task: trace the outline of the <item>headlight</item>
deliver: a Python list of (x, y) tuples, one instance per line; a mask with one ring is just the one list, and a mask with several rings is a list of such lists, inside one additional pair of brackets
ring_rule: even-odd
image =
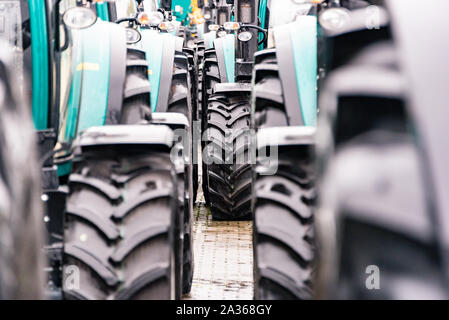
[(125, 28), (126, 34), (127, 44), (134, 44), (140, 41), (141, 39), (141, 35), (139, 31), (133, 28), (127, 27), (129, 28)]
[(244, 32), (239, 33), (238, 37), (238, 41), (239, 40), (243, 42), (246, 42), (252, 39), (253, 36), (251, 32), (246, 31)]
[(94, 11), (84, 7), (74, 7), (69, 9), (64, 13), (63, 20), (66, 26), (73, 29), (82, 29), (87, 28), (93, 25), (96, 21), (97, 17)]
[(168, 22), (163, 22), (159, 24), (158, 27), (160, 30), (164, 30), (165, 31), (170, 32), (174, 31), (175, 27), (173, 24), (174, 23)]
[(227, 32), (223, 30), (222, 30), (218, 32), (217, 35), (219, 38), (225, 37), (227, 34)]
[(208, 26), (209, 31), (218, 31), (219, 27), (219, 26), (215, 24), (212, 24)]
[(163, 14), (160, 12), (153, 12), (149, 14), (145, 13), (141, 13), (138, 18), (139, 21), (141, 25), (148, 25), (154, 27), (158, 26), (163, 22), (164, 18)]
[(149, 18), (147, 14), (143, 12), (138, 15), (137, 19), (140, 24), (140, 25), (145, 26), (149, 25)]
[(234, 31), (239, 30), (240, 26), (240, 24), (236, 22), (226, 22), (224, 25), (224, 29), (228, 31)]
[(349, 22), (350, 17), (347, 9), (341, 8), (332, 8), (324, 11), (320, 14), (319, 18), (319, 22), (320, 24), (323, 28), (331, 30), (340, 29)]

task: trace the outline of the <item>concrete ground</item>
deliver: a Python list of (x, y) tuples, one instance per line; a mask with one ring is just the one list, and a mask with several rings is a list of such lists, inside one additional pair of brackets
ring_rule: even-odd
[(223, 300), (240, 299), (253, 299), (253, 272), (252, 221), (213, 221), (208, 208), (206, 206), (201, 188), (198, 192), (197, 205), (194, 210), (194, 224), (193, 228), (195, 264), (193, 284), (191, 293), (185, 296), (185, 299)]

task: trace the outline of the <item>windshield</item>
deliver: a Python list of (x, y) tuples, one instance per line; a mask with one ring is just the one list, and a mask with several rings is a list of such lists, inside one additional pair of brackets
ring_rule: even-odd
[(144, 0), (143, 3), (144, 7), (144, 11), (146, 12), (150, 12), (157, 11), (158, 9), (158, 7), (156, 3), (156, 0)]
[(270, 28), (287, 24), (291, 22), (295, 21), (296, 17), (302, 15), (306, 15), (313, 14), (316, 10), (316, 2), (309, 0), (272, 0), (270, 10)]
[(115, 4), (116, 6), (117, 17), (120, 18), (130, 17), (134, 15), (136, 11), (136, 0), (116, 0)]

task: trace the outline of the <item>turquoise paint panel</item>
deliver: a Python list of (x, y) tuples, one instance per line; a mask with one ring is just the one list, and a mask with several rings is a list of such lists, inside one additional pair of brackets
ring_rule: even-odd
[(234, 83), (235, 81), (235, 36), (231, 34), (229, 34), (224, 37), (215, 39), (214, 42), (215, 48), (217, 48), (217, 44), (218, 42), (222, 42), (223, 52), (225, 62), (225, 66), (227, 77), (229, 83)]
[(77, 130), (77, 134), (90, 127), (104, 125), (107, 112), (109, 89), (110, 59), (110, 33), (109, 23), (99, 20), (91, 27), (86, 29), (80, 30), (83, 51), (82, 62), (76, 66), (76, 72), (81, 72), (82, 81), (80, 106)]
[(201, 25), (197, 25), (197, 37), (202, 40), (204, 40), (204, 34), (205, 28), (205, 24), (199, 24)]
[(107, 3), (97, 3), (96, 6), (97, 12), (97, 16), (104, 21), (109, 21), (109, 13)]
[(81, 33), (76, 30), (72, 30), (71, 35), (72, 41), (74, 45), (72, 48), (72, 77), (71, 81), (70, 94), (66, 111), (67, 115), (63, 114), (61, 116), (65, 121), (61, 129), (65, 128), (64, 136), (61, 141), (69, 145), (76, 135), (77, 121), (81, 98), (82, 70), (77, 70), (77, 66), (81, 64), (83, 60), (83, 49), (81, 43)]
[[(261, 27), (265, 29), (266, 28), (265, 24), (266, 20), (267, 6), (267, 0), (260, 0), (258, 15), (261, 22)], [(259, 40), (260, 42), (263, 38), (263, 35), (259, 35)], [(259, 47), (259, 50), (263, 50), (263, 45), (262, 43)]]
[(172, 36), (168, 34), (162, 34), (155, 30), (141, 29), (142, 39), (139, 44), (140, 44), (142, 50), (146, 51), (146, 57), (149, 64), (149, 77), (151, 89), (151, 94), (150, 92), (151, 100), (150, 98), (152, 111), (155, 112), (158, 100), (158, 96), (160, 83), (162, 63), (163, 41), (163, 36)]
[(175, 20), (176, 21), (172, 21), (172, 22), (174, 26), (174, 30), (171, 32), (168, 33), (174, 36), (176, 36), (181, 25), (181, 23), (180, 22)]
[(205, 33), (203, 37), (204, 37), (204, 39), (205, 49), (209, 49), (214, 48), (214, 41), (216, 38), (216, 31), (210, 31), (212, 32)]
[(306, 126), (316, 126), (317, 116), (317, 18), (314, 16), (302, 16), (295, 22), (290, 25), (290, 31), (292, 46), (294, 53), (295, 70), (296, 74), (299, 97), (302, 108), (301, 112)]
[[(178, 21), (184, 21), (186, 18), (190, 10), (191, 2), (191, 0), (173, 0), (172, 3), (172, 10), (174, 15)], [(182, 13), (180, 12), (176, 12), (175, 10), (176, 6), (180, 6), (182, 9)]]
[(57, 171), (57, 173), (59, 177), (68, 175), (71, 173), (72, 163), (71, 161), (62, 164), (58, 164)]
[[(67, 109), (61, 117), (65, 121), (62, 125), (59, 143), (70, 145), (80, 132), (90, 127), (104, 125), (107, 112), (109, 89), (110, 57), (110, 32), (109, 23), (99, 19), (94, 25), (86, 29), (76, 30), (71, 30), (72, 48), (72, 75), (70, 93)], [(67, 162), (62, 164), (58, 165), (58, 175), (61, 176), (69, 174), (71, 170), (71, 162)]]
[(30, 19), (31, 29), (31, 36), (33, 40), (32, 53), (32, 115), (35, 126), (37, 130), (47, 129), (48, 123), (49, 91), (49, 86), (48, 47), (46, 6), (45, 1), (39, 0), (29, 0)]

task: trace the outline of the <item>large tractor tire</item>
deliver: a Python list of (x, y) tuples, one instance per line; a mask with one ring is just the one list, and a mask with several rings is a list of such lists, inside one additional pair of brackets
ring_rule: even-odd
[(198, 188), (198, 142), (196, 139), (200, 132), (194, 132), (197, 128), (197, 124), (199, 120), (198, 105), (198, 101), (197, 97), (198, 93), (198, 72), (197, 61), (195, 55), (195, 50), (188, 48), (183, 48), (184, 51), (188, 58), (188, 66), (190, 82), (190, 99), (192, 108), (191, 114), (192, 120), (191, 124), (192, 144), (192, 169), (193, 191), (193, 203), (197, 202), (196, 201)]
[[(182, 52), (175, 52), (172, 81), (168, 104), (168, 112), (175, 112), (180, 113), (186, 116), (189, 122), (189, 127), (192, 128), (192, 119), (191, 88), (188, 56)], [(186, 182), (184, 195), (184, 202), (183, 206), (184, 210), (183, 216), (185, 221), (183, 254), (184, 258), (183, 271), (183, 293), (189, 293), (193, 279), (193, 250), (192, 225), (193, 205), (195, 200), (193, 190), (194, 192), (193, 178), (194, 174), (192, 160), (186, 167), (184, 178)], [(192, 134), (190, 131), (189, 137), (191, 148), (191, 153), (193, 150)], [(190, 158), (192, 159), (192, 154)]]
[[(312, 295), (315, 250), (314, 241), (314, 223), (313, 212), (315, 197), (313, 166), (311, 155), (311, 147), (293, 145), (286, 147), (279, 147), (279, 151), (277, 163), (278, 170), (274, 175), (266, 176), (256, 173), (253, 177), (254, 188), (252, 204), (254, 221), (253, 234), (255, 294), (255, 299), (310, 299)], [(288, 126), (287, 114), (285, 108), (282, 85), (279, 76), (275, 50), (266, 50), (257, 57), (255, 84), (253, 89), (254, 113), (252, 126), (257, 130), (264, 128)], [(256, 172), (263, 172), (263, 165), (258, 161), (256, 167)]]
[[(207, 112), (208, 107), (209, 97), (212, 94), (212, 90), (216, 84), (220, 83), (220, 76), (217, 58), (215, 49), (209, 49), (204, 51), (201, 78), (202, 83), (201, 84), (202, 89), (201, 92), (202, 97), (201, 100), (201, 128), (202, 142), (201, 140), (202, 151), (204, 152), (207, 144), (206, 141), (203, 141), (203, 136), (207, 128), (207, 119), (208, 115)], [(207, 172), (207, 166), (203, 160), (202, 165), (202, 170), (203, 174), (202, 185), (203, 192), (206, 204), (210, 205), (208, 180), (204, 178), (205, 172)]]
[(283, 90), (279, 74), (275, 49), (261, 51), (257, 58), (257, 63), (255, 66), (255, 72), (256, 76), (254, 89), (255, 105), (252, 127), (256, 130), (260, 128), (288, 126), (287, 116), (284, 103)]
[[(147, 149), (134, 151), (131, 147), (125, 151), (115, 147), (83, 151), (74, 162), (72, 172), (69, 178), (69, 194), (67, 200), (64, 241), (64, 297), (70, 299), (178, 299), (181, 295), (181, 264), (182, 260), (181, 225), (177, 199), (176, 177), (168, 153), (152, 152)], [(150, 87), (147, 75), (147, 65), (144, 52), (136, 49), (128, 49), (128, 56), (121, 124), (133, 124), (148, 120), (151, 116), (151, 108), (149, 102)]]
[[(64, 296), (68, 299), (174, 299), (180, 298), (179, 283), (181, 266), (176, 263), (182, 252), (175, 252), (178, 246), (174, 244), (176, 237), (175, 230), (177, 211), (173, 206), (176, 201), (177, 190), (174, 183), (168, 154), (142, 154), (132, 155), (127, 151), (110, 156), (109, 151), (102, 150), (83, 154), (82, 160), (76, 163), (69, 179), (70, 192), (67, 202), (65, 227), (64, 268)], [(71, 282), (70, 276), (79, 271), (79, 283)]]
[(253, 205), (254, 217), (253, 238), (255, 285), (255, 298), (264, 300), (291, 299), (310, 299), (312, 295), (312, 284), (314, 270), (313, 263), (315, 252), (313, 226), (313, 215), (314, 193), (313, 182), (314, 178), (311, 172), (312, 164), (298, 160), (305, 155), (298, 155), (297, 146), (288, 152), (280, 153), (278, 161), (278, 170), (276, 174), (271, 176), (257, 176), (254, 187), (255, 196)]
[[(196, 128), (198, 136), (199, 141), (195, 142), (197, 145), (202, 147), (202, 129), (201, 125), (202, 117), (202, 100), (203, 90), (202, 86), (203, 73), (203, 69), (204, 51), (205, 49), (203, 40), (198, 40), (197, 42), (195, 54), (196, 62), (197, 81), (196, 88), (197, 86), (196, 94), (197, 116), (197, 120), (201, 124)], [(196, 167), (197, 177), (199, 177), (199, 172), (200, 160), (202, 164), (202, 162), (199, 158), (195, 165)], [(198, 180), (197, 178), (197, 183), (199, 183)]]
[(197, 71), (198, 78), (197, 81), (197, 90), (198, 88), (197, 97), (198, 113), (199, 119), (201, 119), (202, 105), (202, 88), (203, 68), (204, 54), (205, 50), (204, 41), (202, 40), (198, 40), (200, 41), (197, 41), (196, 51)]
[(20, 94), (15, 91), (18, 87), (7, 67), (6, 60), (2, 60), (4, 53), (9, 51), (4, 43), (3, 44), (0, 60), (0, 181), (0, 299), (43, 299), (44, 277), (44, 255), (42, 251), (44, 244), (44, 219), (41, 201), (40, 173), (33, 129), (27, 104), (20, 100)]
[(203, 173), (203, 180), (207, 181), (207, 190), (212, 217), (216, 220), (251, 220), (251, 210), (250, 206), (252, 181), (251, 176), (251, 138), (249, 134), (250, 124), (250, 113), (249, 92), (226, 92), (210, 95), (209, 104), (207, 109), (206, 130), (207, 143), (205, 159), (206, 169)]
[(147, 74), (144, 73), (148, 71), (148, 64), (146, 60), (145, 52), (141, 50), (132, 48), (127, 48), (127, 64), (124, 93), (124, 98), (122, 107), (121, 120), (116, 124), (135, 124), (143, 121), (147, 121), (151, 120), (151, 108), (149, 105), (149, 100), (148, 96), (150, 91), (150, 85)]

